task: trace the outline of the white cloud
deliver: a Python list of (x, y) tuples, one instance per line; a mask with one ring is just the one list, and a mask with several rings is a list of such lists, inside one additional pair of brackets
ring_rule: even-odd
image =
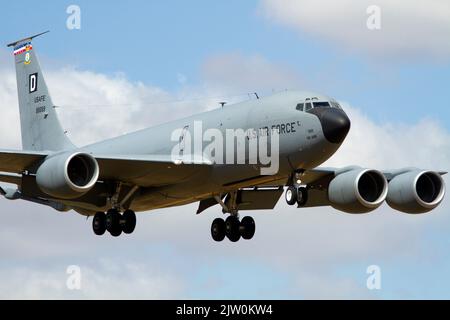
[(182, 289), (182, 281), (177, 276), (145, 264), (101, 259), (90, 265), (80, 265), (80, 290), (70, 290), (66, 285), (69, 275), (66, 270), (69, 265), (59, 264), (43, 269), (38, 267), (34, 268), (30, 267), (0, 268), (3, 274), (7, 274), (7, 277), (2, 277), (0, 283), (0, 299), (128, 299), (168, 299), (178, 296)]
[(241, 92), (245, 93), (260, 90), (267, 92), (274, 90), (277, 91), (299, 87), (303, 85), (304, 81), (299, 78), (298, 74), (287, 66), (281, 64), (275, 64), (269, 61), (262, 56), (257, 54), (248, 56), (236, 52), (217, 55), (208, 58), (204, 64), (202, 70), (203, 77), (208, 87), (214, 89), (231, 93)]
[[(418, 0), (406, 0), (398, 1), (382, 0), (374, 2), (369, 0), (346, 0), (342, 1), (324, 0), (261, 0), (261, 10), (266, 17), (271, 20), (293, 28), (301, 33), (312, 37), (331, 41), (341, 49), (361, 51), (377, 57), (392, 56), (403, 59), (423, 57), (430, 58), (442, 58), (449, 59), (450, 53), (450, 2), (443, 0), (422, 1)], [(366, 25), (369, 15), (365, 12), (369, 6), (375, 4), (381, 8), (381, 30), (369, 30)]]
[[(72, 212), (60, 214), (48, 208), (20, 201), (12, 202), (1, 199), (2, 219), (0, 226), (0, 255), (9, 262), (0, 266), (0, 292), (8, 292), (11, 296), (28, 298), (73, 297), (65, 288), (65, 276), (60, 269), (49, 265), (65, 266), (66, 260), (84, 267), (89, 281), (81, 296), (89, 298), (142, 296), (152, 298), (188, 297), (192, 294), (189, 283), (197, 281), (195, 271), (206, 264), (213, 270), (221, 260), (233, 263), (250, 262), (254, 265), (268, 266), (292, 280), (283, 293), (285, 297), (327, 298), (366, 297), (365, 282), (335, 274), (335, 270), (351, 264), (369, 264), (387, 261), (404, 261), (410, 256), (429, 259), (427, 233), (437, 225), (448, 225), (449, 219), (444, 213), (450, 208), (448, 199), (431, 214), (416, 216), (396, 213), (385, 205), (372, 214), (358, 216), (341, 213), (329, 208), (299, 209), (287, 206), (282, 198), (273, 212), (249, 212), (257, 220), (257, 233), (252, 241), (214, 243), (210, 238), (209, 229), (213, 216), (221, 216), (219, 207), (214, 207), (199, 216), (195, 216), (195, 205), (156, 210), (150, 214), (139, 214), (137, 229), (133, 235), (114, 239), (108, 236), (98, 237), (92, 234), (90, 222)], [(206, 62), (203, 70), (204, 84), (194, 87), (186, 87), (177, 92), (168, 92), (155, 86), (131, 82), (119, 74), (112, 77), (97, 73), (69, 68), (48, 72), (48, 83), (56, 104), (65, 105), (84, 105), (128, 104), (120, 108), (95, 107), (89, 108), (58, 108), (64, 126), (71, 128), (70, 135), (80, 144), (194, 113), (217, 105), (214, 100), (184, 102), (172, 105), (152, 103), (159, 101), (172, 101), (186, 96), (196, 98), (203, 89), (208, 95), (255, 87), (271, 88), (275, 86), (302, 82), (285, 67), (279, 67), (262, 57), (232, 54), (213, 57)], [(359, 164), (376, 168), (411, 166), (444, 169), (450, 168), (450, 137), (448, 132), (431, 119), (415, 124), (377, 124), (370, 120), (358, 109), (345, 105), (352, 120), (352, 129), (346, 142), (328, 164), (335, 165)], [(1, 110), (4, 116), (0, 118), (0, 134), (3, 146), (18, 145), (19, 123), (14, 74), (11, 69), (4, 67), (0, 81)], [(202, 293), (206, 299), (211, 292), (207, 288)], [(238, 270), (252, 274), (259, 270)], [(46, 261), (42, 266), (34, 261)], [(215, 278), (212, 272), (207, 279)], [(360, 272), (364, 278), (365, 267)], [(178, 264), (179, 268), (169, 269)]]
[[(68, 128), (69, 134), (79, 144), (86, 144), (98, 140), (123, 134), (132, 131), (185, 116), (202, 111), (204, 107), (189, 101), (189, 97), (171, 93), (155, 86), (146, 85), (140, 82), (129, 82), (124, 75), (119, 73), (112, 77), (88, 71), (82, 71), (71, 68), (52, 71), (48, 73), (48, 82), (55, 104), (63, 106), (59, 111), (62, 123)], [(184, 97), (187, 101), (177, 102)]]
[(381, 169), (391, 169), (408, 166), (414, 166), (427, 169), (442, 170), (448, 170), (450, 163), (450, 135), (448, 131), (441, 127), (437, 121), (432, 119), (424, 119), (414, 125), (402, 123), (389, 123), (377, 124), (371, 120), (359, 109), (355, 109), (347, 103), (342, 103), (352, 122), (351, 129), (348, 136), (339, 150), (325, 165), (334, 166), (343, 166), (353, 164)]

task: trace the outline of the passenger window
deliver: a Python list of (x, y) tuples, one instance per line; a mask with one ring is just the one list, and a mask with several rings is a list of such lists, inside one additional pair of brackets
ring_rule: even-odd
[(304, 103), (299, 103), (298, 105), (297, 103), (296, 109), (300, 111), (303, 111), (304, 105)]

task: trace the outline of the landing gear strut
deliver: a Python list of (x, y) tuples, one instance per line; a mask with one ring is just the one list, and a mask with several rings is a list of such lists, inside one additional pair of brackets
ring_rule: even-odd
[(122, 232), (129, 234), (133, 232), (135, 228), (136, 224), (136, 216), (134, 211), (128, 209), (122, 214), (116, 209), (113, 208), (108, 210), (106, 214), (103, 212), (97, 212), (94, 216), (92, 225), (94, 233), (99, 236), (104, 234), (107, 230), (112, 236), (116, 237), (120, 236)]

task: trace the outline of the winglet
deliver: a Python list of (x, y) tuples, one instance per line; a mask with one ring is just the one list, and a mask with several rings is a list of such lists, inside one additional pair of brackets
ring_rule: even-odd
[(19, 43), (26, 41), (31, 41), (32, 39), (47, 33), (51, 31), (48, 30), (44, 32), (28, 37), (24, 38), (8, 44), (7, 47), (11, 47), (15, 46)]

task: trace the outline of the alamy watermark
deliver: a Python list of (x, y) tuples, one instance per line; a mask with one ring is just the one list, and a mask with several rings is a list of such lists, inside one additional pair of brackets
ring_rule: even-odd
[(67, 289), (72, 290), (81, 290), (81, 269), (79, 266), (75, 265), (69, 265), (66, 270), (66, 275), (67, 273), (68, 277), (66, 281), (66, 285)]
[(67, 7), (66, 12), (69, 15), (66, 20), (66, 25), (67, 29), (72, 30), (80, 30), (81, 28), (81, 8), (77, 5), (72, 4)]
[(381, 290), (381, 268), (377, 265), (371, 265), (367, 267), (366, 272), (369, 275), (366, 281), (366, 285), (369, 290)]
[(375, 5), (371, 5), (366, 9), (366, 13), (369, 15), (366, 22), (366, 25), (369, 30), (380, 30), (381, 28), (381, 9), (379, 6)]
[(204, 130), (202, 121), (194, 121), (193, 128), (187, 126), (174, 130), (171, 135), (171, 141), (178, 142), (172, 149), (171, 155), (173, 163), (191, 163), (206, 162), (214, 164), (247, 164), (259, 166), (261, 175), (273, 175), (277, 173), (279, 168), (279, 128), (275, 127), (271, 128), (267, 127), (256, 129), (225, 129), (225, 132), (215, 128), (211, 128)]

